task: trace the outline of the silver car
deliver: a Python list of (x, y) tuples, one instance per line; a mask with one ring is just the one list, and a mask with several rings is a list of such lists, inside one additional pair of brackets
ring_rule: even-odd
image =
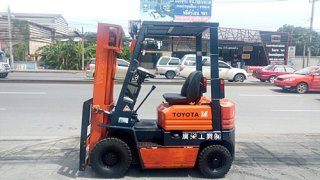
[(162, 57), (161, 56), (157, 62), (155, 74), (164, 75), (168, 79), (173, 79), (177, 74), (177, 70), (180, 63), (180, 59), (175, 57), (163, 56)]
[[(128, 68), (130, 64), (129, 62), (123, 59), (121, 59), (117, 58), (116, 76), (116, 79), (124, 79), (126, 75)], [(96, 60), (95, 58), (91, 58), (88, 62), (86, 68), (86, 75), (88, 78), (92, 78), (94, 77), (95, 69), (95, 64)], [(137, 80), (139, 77), (138, 73), (133, 75), (133, 80)], [(148, 70), (144, 69), (144, 70), (148, 72)]]

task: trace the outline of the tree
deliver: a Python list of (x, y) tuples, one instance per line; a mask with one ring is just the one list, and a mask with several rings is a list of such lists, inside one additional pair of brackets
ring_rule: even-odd
[[(291, 44), (292, 46), (296, 46), (296, 55), (300, 56), (304, 55), (303, 54), (304, 45), (307, 44), (307, 43), (309, 39), (309, 29), (301, 27), (295, 27), (291, 25), (284, 25), (278, 29), (278, 32), (287, 32), (291, 34)], [(311, 54), (313, 56), (319, 56), (320, 54), (320, 36), (317, 32), (313, 31), (312, 33)]]
[(20, 32), (19, 33), (18, 39), (18, 43), (13, 46), (13, 56), (14, 56), (16, 60), (25, 60), (25, 58), (29, 53), (29, 46), (30, 34), (28, 22), (24, 20), (14, 19), (13, 20), (13, 27), (14, 31)]
[(39, 51), (42, 56), (42, 60), (47, 67), (51, 69), (55, 69), (76, 70), (80, 70), (81, 66), (81, 44), (77, 43), (70, 40), (65, 42), (58, 41), (57, 43), (41, 47)]

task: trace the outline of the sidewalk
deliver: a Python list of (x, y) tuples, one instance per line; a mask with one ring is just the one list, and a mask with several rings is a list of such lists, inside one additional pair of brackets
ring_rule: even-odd
[[(49, 83), (72, 84), (93, 84), (93, 78), (88, 78), (85, 76), (85, 72), (81, 71), (62, 71), (58, 70), (58, 71), (54, 70), (46, 71), (40, 70), (38, 71), (15, 71), (10, 73), (8, 77), (0, 80), (0, 82), (11, 83)], [(185, 79), (180, 77), (177, 77), (173, 79), (166, 79), (164, 76), (158, 75), (153, 79), (150, 78), (145, 81), (146, 84), (159, 84), (174, 85), (183, 84)], [(226, 86), (274, 86), (270, 83), (264, 83), (257, 80), (251, 76), (249, 76), (248, 79), (243, 82), (231, 82), (225, 81)], [(122, 84), (124, 80), (116, 80), (115, 84)], [(155, 70), (149, 70), (152, 72)], [(207, 82), (210, 84), (210, 81)]]
[[(300, 179), (319, 179), (320, 173), (320, 134), (301, 134), (295, 135), (291, 134), (275, 135), (265, 135), (241, 134), (236, 136), (236, 155), (230, 172), (226, 175), (225, 179), (234, 180), (242, 179), (246, 180), (259, 179), (266, 179), (270, 180), (277, 179), (285, 180)], [(63, 137), (49, 138), (41, 137), (41, 139), (14, 139), (12, 140), (0, 139), (0, 179), (11, 180), (24, 180), (45, 179), (49, 180), (80, 179), (100, 179), (89, 166), (84, 172), (78, 172), (79, 148), (79, 137)], [(194, 169), (149, 170), (141, 171), (139, 166), (132, 166), (126, 175), (123, 179), (203, 179), (198, 171)]]

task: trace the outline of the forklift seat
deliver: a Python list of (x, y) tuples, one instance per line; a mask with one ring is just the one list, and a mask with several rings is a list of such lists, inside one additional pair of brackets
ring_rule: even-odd
[(170, 104), (168, 105), (186, 105), (192, 103), (193, 103), (197, 104), (199, 101), (202, 95), (202, 88), (203, 75), (201, 71), (194, 71), (188, 76), (183, 85), (181, 90), (181, 94), (175, 93), (167, 93), (163, 94), (164, 99)]

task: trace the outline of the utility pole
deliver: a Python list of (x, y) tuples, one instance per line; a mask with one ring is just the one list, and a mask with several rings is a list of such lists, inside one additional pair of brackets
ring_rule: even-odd
[(307, 49), (308, 53), (307, 60), (307, 66), (309, 66), (309, 63), (311, 55), (311, 51), (312, 37), (313, 27), (314, 11), (315, 2), (319, 0), (309, 0), (309, 2), (312, 2), (312, 7), (311, 14), (310, 23), (309, 38)]
[(84, 35), (83, 26), (82, 29), (82, 71), (84, 71), (85, 70), (84, 65)]
[(10, 61), (10, 65), (13, 70), (14, 68), (14, 61), (13, 52), (12, 39), (12, 35), (11, 20), (11, 14), (9, 6), (8, 7), (8, 27), (9, 43), (9, 47)]

